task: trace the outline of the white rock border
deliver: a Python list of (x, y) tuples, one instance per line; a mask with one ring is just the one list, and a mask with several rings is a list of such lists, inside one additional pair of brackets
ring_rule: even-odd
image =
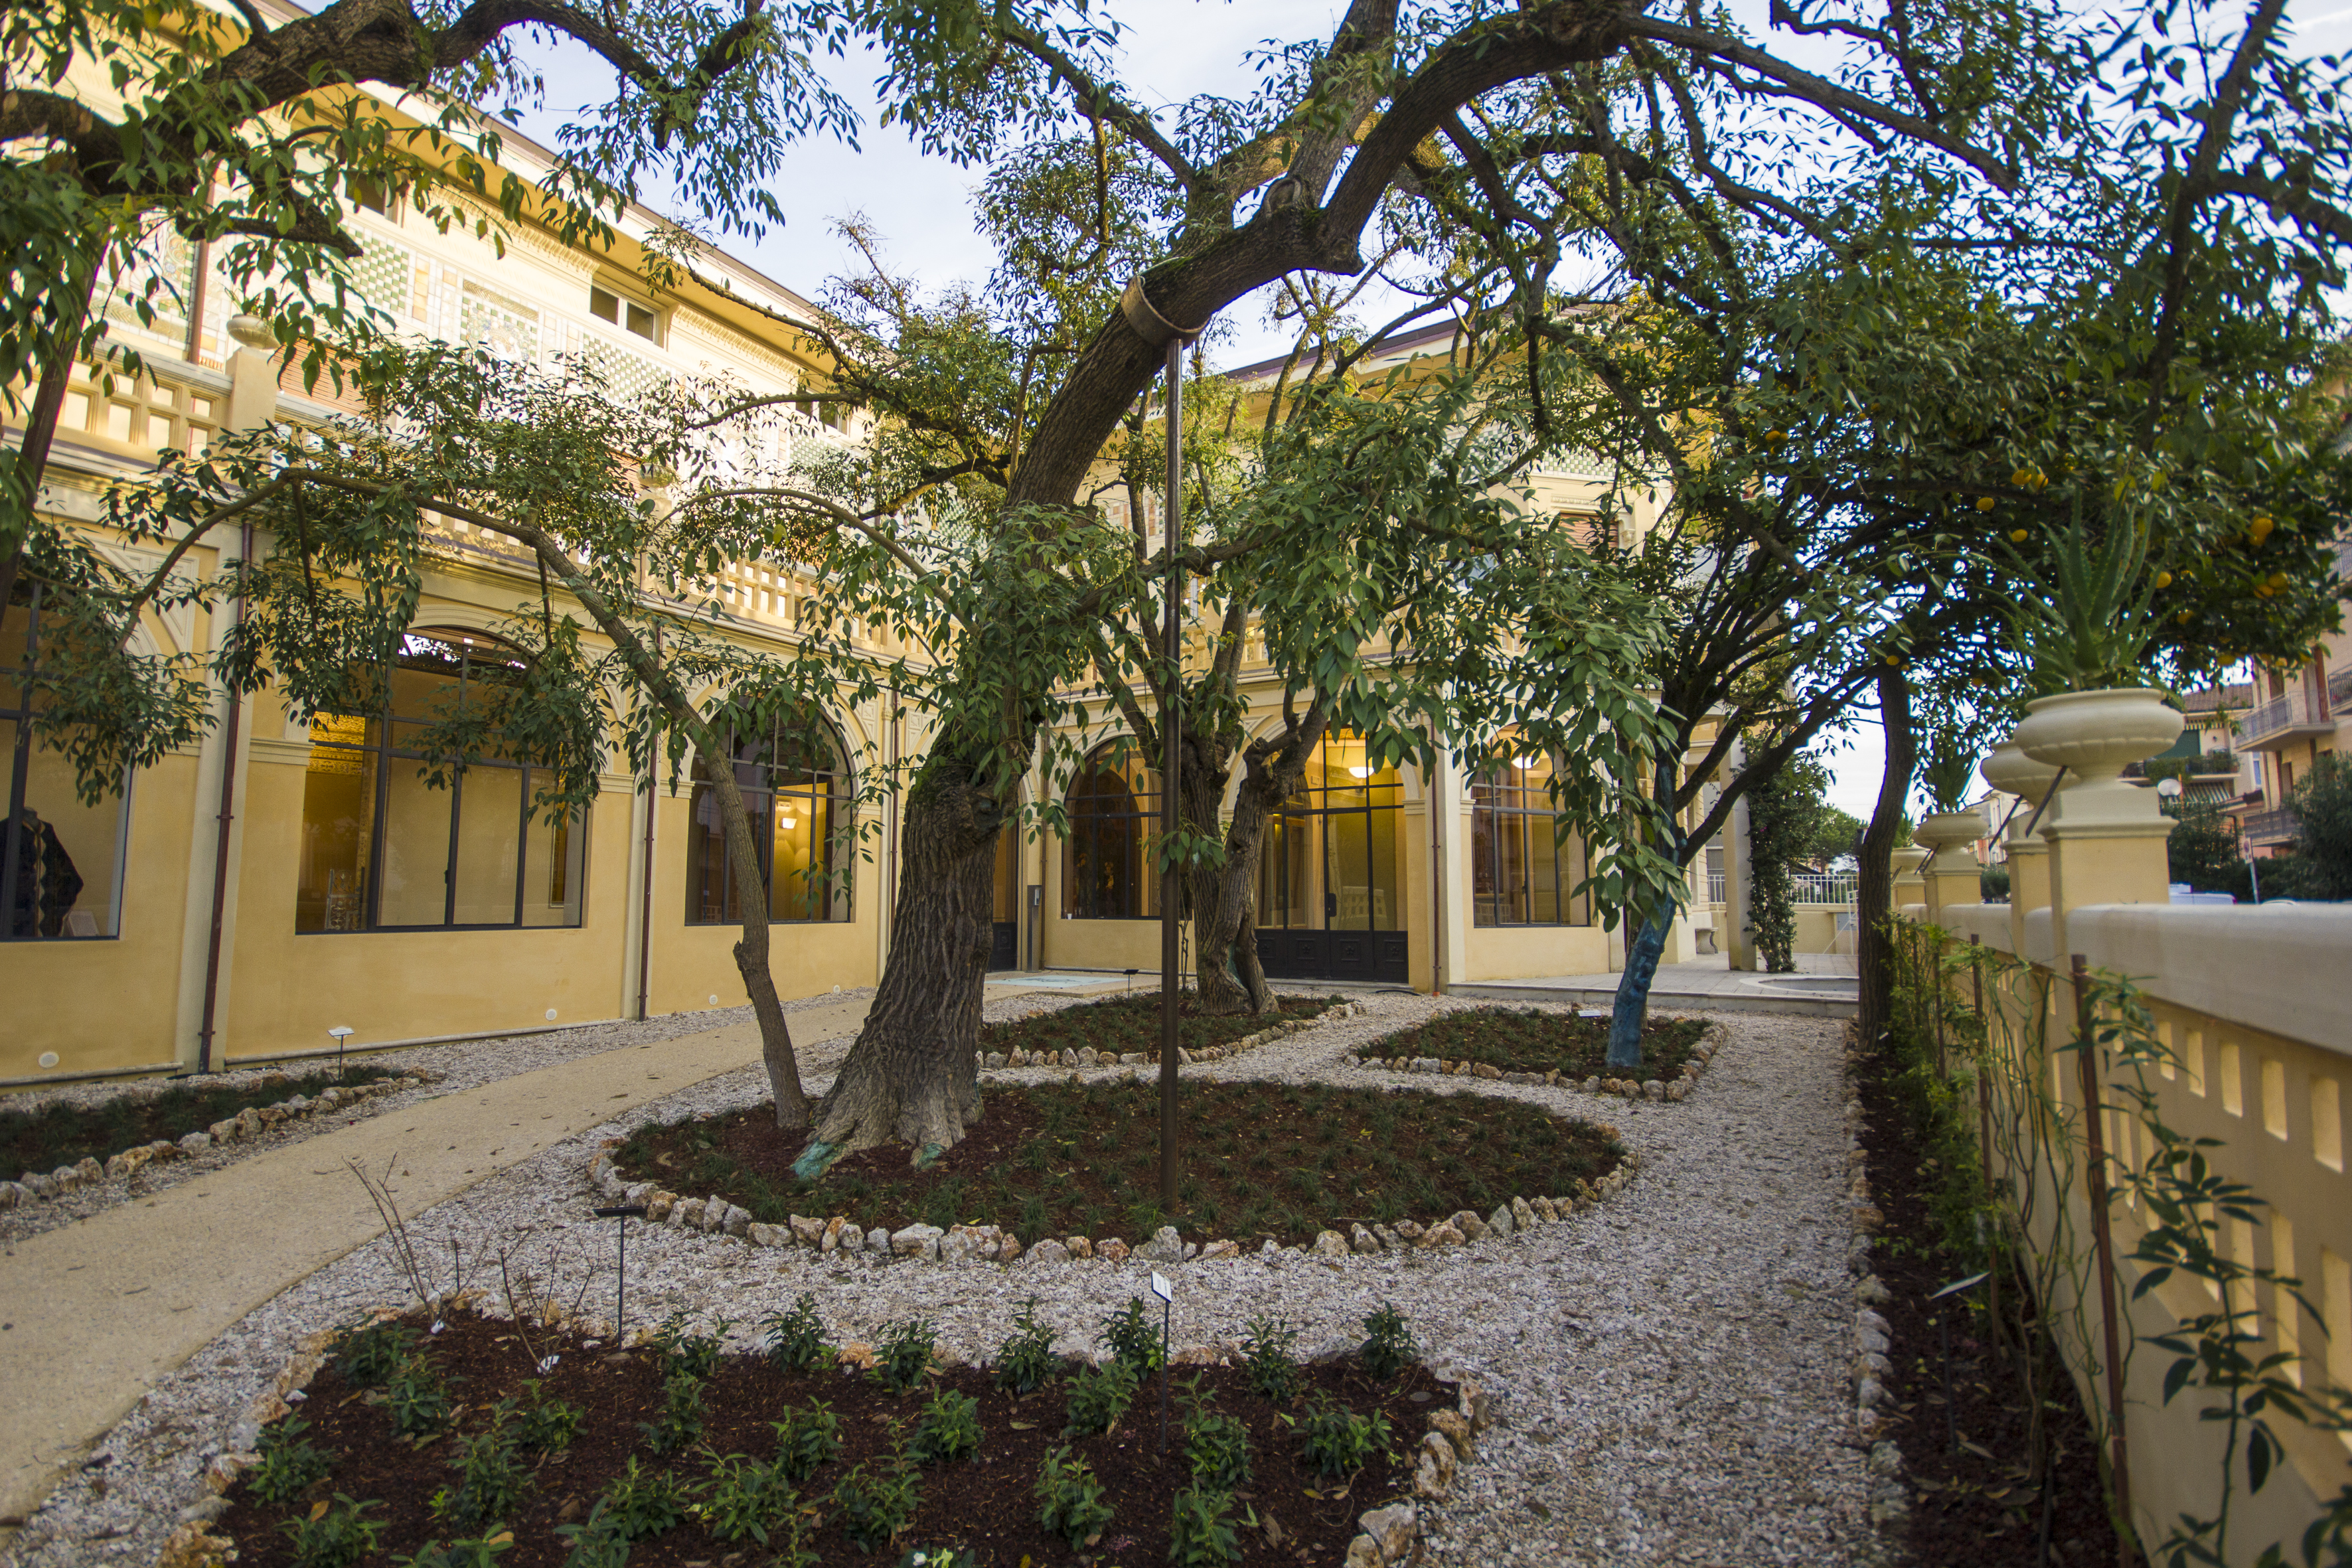
[[(1486, 1064), (1450, 1058), (1395, 1057), (1360, 1054), (1353, 1059), (1364, 1069), (1409, 1075), (1426, 1074), (1462, 1077), (1512, 1084), (1564, 1088), (1583, 1092), (1663, 1102), (1680, 1102), (1697, 1088), (1701, 1072), (1729, 1038), (1729, 1028), (1720, 1018), (1711, 1018), (1675, 1080), (1636, 1079), (1591, 1076), (1580, 1080), (1565, 1077), (1556, 1069), (1545, 1073), (1507, 1072)], [(1511, 1011), (1509, 1005), (1497, 1003), (1495, 1007)]]
[[(631, 1183), (616, 1165), (614, 1152), (623, 1140), (607, 1140), (592, 1157), (587, 1173), (591, 1187), (614, 1202), (645, 1205), (644, 1222), (732, 1237), (756, 1247), (810, 1247), (824, 1255), (947, 1263), (994, 1262), (1010, 1266), (1025, 1256), (1033, 1268), (1092, 1258), (1119, 1263), (1132, 1257), (1157, 1263), (1245, 1257), (1240, 1243), (1228, 1240), (1185, 1243), (1172, 1226), (1163, 1226), (1147, 1241), (1131, 1246), (1121, 1238), (1048, 1237), (1029, 1247), (1000, 1226), (959, 1225), (945, 1230), (918, 1222), (893, 1232), (878, 1226), (863, 1234), (845, 1217), (790, 1216), (785, 1226), (755, 1222), (748, 1210), (722, 1196), (685, 1197), (649, 1181)], [(1433, 1253), (1567, 1219), (1616, 1195), (1632, 1180), (1642, 1162), (1630, 1149), (1597, 1184), (1579, 1180), (1576, 1192), (1568, 1196), (1514, 1197), (1484, 1218), (1466, 1209), (1423, 1226), (1408, 1218), (1392, 1224), (1354, 1225), (1349, 1237), (1326, 1228), (1310, 1243), (1280, 1246), (1268, 1237), (1258, 1255), (1286, 1250), (1333, 1259), (1381, 1253)]]
[(1854, 1355), (1852, 1367), (1857, 1442), (1866, 1448), (1869, 1480), (1868, 1519), (1874, 1528), (1897, 1534), (1907, 1526), (1911, 1506), (1900, 1449), (1886, 1435), (1890, 1426), (1886, 1409), (1893, 1400), (1885, 1381), (1891, 1373), (1891, 1322), (1874, 1308), (1889, 1300), (1891, 1295), (1871, 1268), (1872, 1237), (1885, 1225), (1884, 1215), (1873, 1202), (1862, 1135), (1867, 1119), (1855, 1080), (1864, 1065), (1855, 1022), (1847, 1021), (1844, 1035), (1849, 1217), (1848, 1267), (1854, 1276)]
[[(204, 1131), (188, 1132), (176, 1141), (158, 1140), (117, 1152), (102, 1163), (91, 1156), (46, 1173), (27, 1172), (16, 1181), (0, 1182), (0, 1210), (18, 1208), (37, 1200), (53, 1199), (101, 1182), (124, 1178), (151, 1163), (173, 1161), (205, 1152), (215, 1145), (248, 1141), (288, 1121), (340, 1113), (369, 1099), (421, 1087), (433, 1079), (422, 1072), (362, 1085), (330, 1087), (315, 1096), (299, 1095), (264, 1107), (247, 1107), (235, 1117), (216, 1121)], [(291, 1075), (280, 1075), (278, 1082), (291, 1081)]]
[[(1052, 1052), (975, 1052), (980, 1069), (988, 1072), (1030, 1068), (1092, 1069), (1158, 1066), (1157, 1052), (1104, 1053), (1088, 1047)], [(1285, 1037), (1359, 1016), (1364, 1010), (1358, 1002), (1341, 1000), (1310, 1019), (1287, 1019), (1222, 1045), (1178, 1052), (1183, 1065), (1223, 1060)], [(1055, 1012), (1076, 1010), (1105, 998), (1080, 998)]]
[[(1412, 1494), (1363, 1512), (1341, 1568), (1408, 1568), (1420, 1561), (1423, 1533), (1421, 1505), (1445, 1500), (1461, 1468), (1475, 1460), (1476, 1438), (1493, 1425), (1492, 1401), (1481, 1385), (1466, 1377), (1446, 1378), (1432, 1371), (1441, 1385), (1454, 1389), (1454, 1405), (1434, 1409), (1415, 1448)], [(205, 1471), (205, 1496), (187, 1510), (158, 1557), (157, 1568), (225, 1568), (237, 1558), (236, 1542), (213, 1531), (230, 1506), (226, 1493), (244, 1471), (258, 1461), (259, 1429), (305, 1402), (307, 1390), (338, 1340), (351, 1329), (406, 1316), (406, 1308), (379, 1307), (357, 1324), (319, 1331), (303, 1337), (272, 1382), (250, 1402), (236, 1432), (242, 1447), (217, 1455)], [(572, 1328), (592, 1340), (609, 1332), (609, 1325), (591, 1317), (570, 1318), (559, 1310), (547, 1321), (550, 1328)], [(488, 1297), (470, 1289), (435, 1307), (487, 1310)], [(1230, 1359), (1218, 1346), (1181, 1352), (1176, 1359), (1187, 1363)], [(631, 1342), (643, 1343), (650, 1331), (640, 1329)]]

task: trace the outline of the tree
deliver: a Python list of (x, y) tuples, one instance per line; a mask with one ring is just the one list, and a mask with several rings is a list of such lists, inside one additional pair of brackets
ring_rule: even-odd
[[(59, 629), (43, 662), (36, 738), (72, 758), (84, 796), (98, 799), (174, 737), (197, 733), (212, 678), (244, 693), (274, 687), (296, 716), (381, 711), (384, 671), (414, 626), (427, 570), (462, 561), (465, 538), (488, 535), (523, 548), (540, 569), (541, 591), (499, 629), (526, 657), (521, 675), (421, 727), (414, 742), (436, 786), (483, 756), (529, 763), (544, 781), (530, 807), (551, 822), (588, 805), (616, 743), (651, 789), (665, 755), (673, 778), (690, 747), (719, 808), (742, 922), (734, 955), (756, 1016), (781, 1128), (805, 1127), (809, 1108), (770, 967), (766, 884), (733, 764), (738, 739), (793, 731), (826, 701), (877, 696), (876, 663), (775, 658), (729, 636), (719, 573), (727, 563), (760, 557), (775, 544), (773, 515), (748, 510), (731, 498), (745, 419), (715, 429), (703, 416), (715, 390), (686, 384), (627, 404), (610, 396), (586, 364), (550, 376), (474, 351), (436, 345), (372, 350), (361, 374), (399, 416), (341, 420), (318, 430), (277, 426), (222, 438), (200, 458), (170, 454), (152, 477), (114, 487), (108, 521), (124, 538), (168, 552), (154, 572), (131, 578), (79, 533), (36, 532), (25, 559)], [(246, 610), (211, 660), (131, 652), (130, 634), (148, 605), (225, 603), (236, 595)], [(274, 531), (278, 552), (194, 581), (178, 572), (183, 556), (217, 530), (248, 521)], [(877, 769), (866, 769), (867, 794), (883, 787)]]
[(1810, 753), (1792, 759), (1772, 778), (1751, 786), (1749, 797), (1750, 907), (1758, 952), (1770, 973), (1791, 973), (1797, 968), (1794, 951), (1796, 930), (1792, 872), (1796, 866), (1818, 861), (1824, 844), (1837, 844), (1833, 855), (1850, 852), (1853, 839), (1849, 832), (1842, 842), (1837, 836), (1855, 820), (1822, 799), (1830, 781), (1825, 764)]
[(2266, 896), (2288, 896), (2323, 901), (2352, 900), (2352, 769), (2347, 769), (2335, 754), (2320, 757), (2308, 773), (2295, 783), (2292, 801), (2298, 822), (2294, 847), (2295, 869), (2288, 886)]
[(2221, 812), (2210, 805), (2183, 801), (2178, 810), (2176, 826), (2167, 841), (2168, 881), (2185, 884), (2196, 891), (2232, 893), (2242, 901), (2252, 902), (2251, 881), (2237, 830)]

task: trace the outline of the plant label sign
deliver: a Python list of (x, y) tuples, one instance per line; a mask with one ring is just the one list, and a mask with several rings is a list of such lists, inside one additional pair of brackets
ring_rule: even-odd
[(1155, 1296), (1164, 1303), (1172, 1303), (1172, 1286), (1163, 1276), (1155, 1270), (1150, 1275), (1150, 1289)]

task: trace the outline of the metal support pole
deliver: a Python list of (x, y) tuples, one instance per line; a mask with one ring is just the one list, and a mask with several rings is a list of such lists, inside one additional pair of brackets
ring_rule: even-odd
[(596, 1217), (614, 1217), (619, 1227), (618, 1236), (614, 1342), (617, 1348), (625, 1343), (625, 1227), (628, 1217), (644, 1215), (647, 1210), (644, 1205), (622, 1205), (597, 1207), (593, 1212)]
[[(1163, 523), (1164, 681), (1160, 717), (1163, 758), (1163, 844), (1170, 844), (1180, 830), (1182, 676), (1182, 445), (1181, 378), (1183, 340), (1175, 336), (1166, 344), (1166, 407), (1167, 483)], [(1163, 857), (1161, 889), (1161, 1044), (1160, 1071), (1160, 1197), (1161, 1209), (1172, 1221), (1179, 1201), (1180, 1173), (1178, 1109), (1179, 1088), (1180, 932), (1183, 887), (1182, 873), (1171, 857)]]

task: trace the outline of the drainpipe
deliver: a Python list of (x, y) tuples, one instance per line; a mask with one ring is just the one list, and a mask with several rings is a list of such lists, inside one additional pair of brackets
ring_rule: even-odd
[[(652, 913), (652, 884), (655, 872), (655, 839), (660, 752), (660, 726), (656, 727), (649, 755), (641, 874), (639, 980), (636, 1014), (640, 1022), (649, 1018), (650, 931)], [(654, 627), (654, 656), (657, 664), (661, 654), (661, 627)]]
[(1448, 890), (1444, 828), (1446, 802), (1447, 763), (1444, 752), (1440, 752), (1431, 772), (1428, 803), (1431, 818), (1432, 885), (1433, 896), (1432, 994), (1446, 994), (1446, 978), (1444, 969), (1446, 931), (1444, 916)]
[[(197, 1074), (211, 1074), (218, 986), (225, 934), (225, 914), (241, 712), (241, 691), (232, 683), (223, 736), (224, 758), (216, 826), (216, 847), (213, 882), (205, 977), (198, 1038)], [(249, 521), (241, 527), (238, 563), (240, 586), (235, 596), (235, 621), (240, 629), (246, 618), (247, 600), (241, 585), (242, 575), (252, 552), (253, 528)]]

